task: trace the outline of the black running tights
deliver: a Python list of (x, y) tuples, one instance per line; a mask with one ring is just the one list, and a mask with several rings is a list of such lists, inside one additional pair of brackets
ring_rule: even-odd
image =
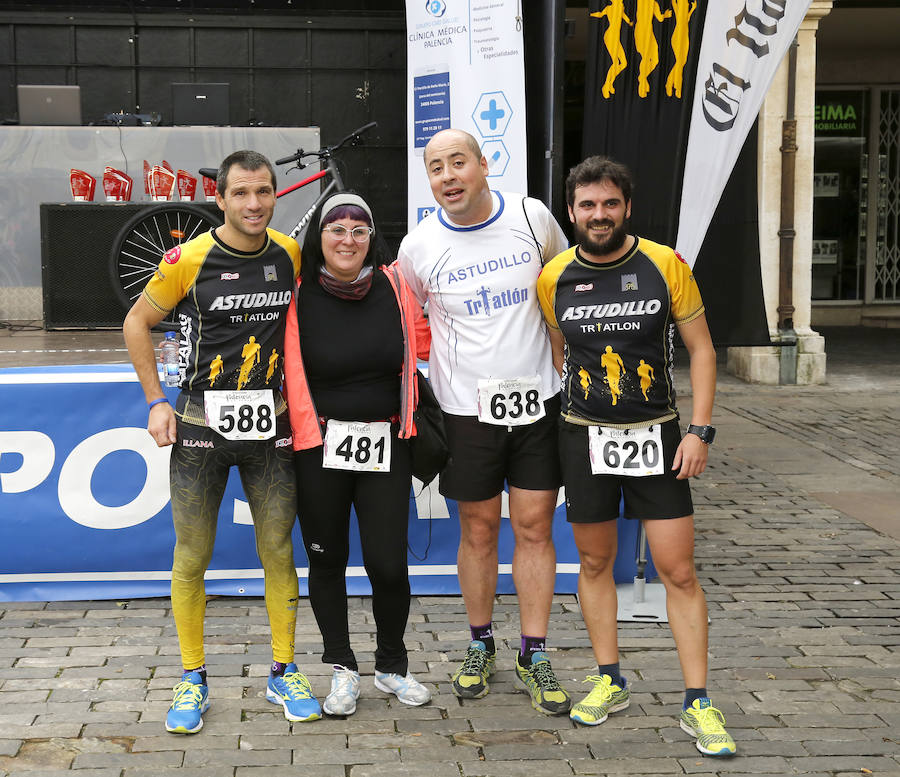
[(372, 606), (376, 629), (375, 669), (406, 675), (408, 664), (404, 636), (409, 613), (410, 595), (407, 561), (407, 541), (411, 474), (408, 442), (393, 436), (391, 448), (391, 469), (389, 473), (357, 472), (322, 468), (322, 447), (294, 453), (298, 490), (298, 515), (309, 563), (309, 598), (324, 643), (323, 662), (358, 669), (349, 636), (346, 576), (349, 553), (349, 530), (351, 505), (356, 509), (364, 566), (372, 588)]

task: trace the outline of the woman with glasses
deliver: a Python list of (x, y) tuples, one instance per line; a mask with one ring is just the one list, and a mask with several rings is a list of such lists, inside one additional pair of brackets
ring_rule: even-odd
[(417, 401), (416, 359), (429, 357), (430, 333), (420, 308), (398, 270), (390, 265), (390, 252), (375, 228), (370, 206), (357, 194), (341, 193), (328, 198), (312, 219), (303, 243), (301, 270), (294, 303), (288, 311), (285, 347), (285, 386), (292, 428), (298, 493), (298, 514), (309, 563), (309, 598), (324, 642), (323, 662), (334, 665), (331, 690), (322, 707), (327, 715), (353, 714), (360, 691), (359, 667), (350, 643), (345, 575), (348, 561), (350, 510), (355, 507), (365, 568), (372, 587), (372, 606), (376, 625), (375, 688), (395, 695), (403, 704), (420, 705), (429, 701), (432, 693), (410, 675), (404, 637), (411, 598), (407, 562), (407, 533), (411, 479), (409, 438), (414, 435), (413, 413)]

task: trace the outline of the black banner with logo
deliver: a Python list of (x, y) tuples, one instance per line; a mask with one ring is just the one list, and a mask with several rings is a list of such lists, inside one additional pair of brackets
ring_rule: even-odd
[[(632, 232), (674, 247), (677, 234), (684, 168), (706, 3), (689, 0), (591, 0), (590, 7), (582, 155), (604, 154), (626, 164), (633, 174)], [(746, 144), (694, 265), (714, 342), (718, 345), (770, 344), (763, 304), (758, 235), (755, 131)]]

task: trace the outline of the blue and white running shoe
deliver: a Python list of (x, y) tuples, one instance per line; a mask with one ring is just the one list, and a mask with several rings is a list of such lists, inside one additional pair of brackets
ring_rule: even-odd
[(393, 694), (404, 704), (415, 706), (423, 705), (431, 700), (431, 691), (420, 683), (409, 673), (404, 677), (396, 673), (387, 673), (376, 671), (374, 682), (376, 688), (384, 692)]
[(208, 686), (203, 683), (201, 675), (197, 672), (188, 672), (183, 675), (182, 681), (174, 687), (174, 698), (166, 716), (166, 730), (173, 733), (190, 734), (199, 732), (203, 725), (202, 714), (206, 712), (209, 707)]
[(321, 718), (322, 714), (321, 706), (312, 691), (311, 686), (306, 676), (299, 671), (297, 665), (292, 662), (287, 665), (283, 676), (270, 676), (267, 685), (266, 698), (271, 702), (282, 706), (287, 720), (295, 722), (315, 721)]

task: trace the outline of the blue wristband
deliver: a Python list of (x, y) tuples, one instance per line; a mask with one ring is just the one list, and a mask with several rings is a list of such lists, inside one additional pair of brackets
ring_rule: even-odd
[(165, 397), (161, 397), (154, 400), (148, 403), (148, 411), (158, 404), (163, 403), (169, 403), (169, 399)]

